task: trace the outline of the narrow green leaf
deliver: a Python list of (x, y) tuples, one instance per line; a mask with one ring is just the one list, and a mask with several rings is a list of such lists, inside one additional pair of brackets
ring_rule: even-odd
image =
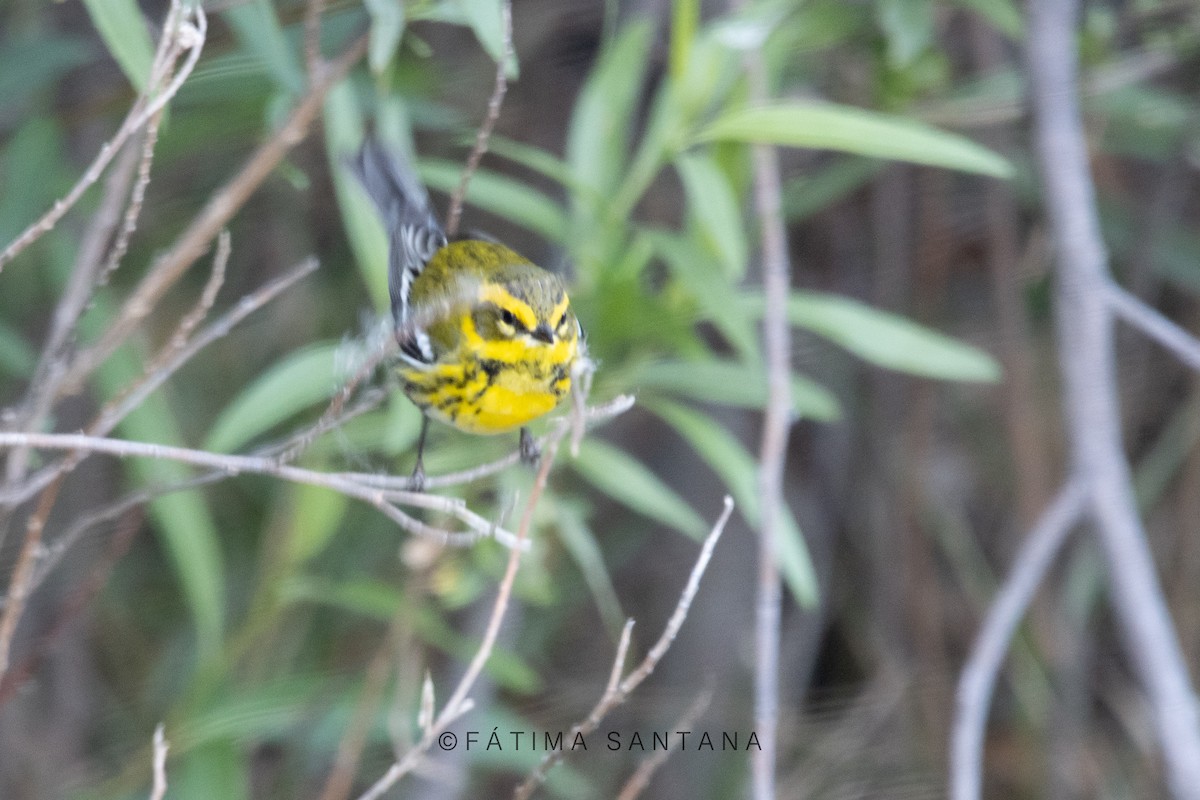
[[(543, 194), (516, 180), (485, 170), (476, 170), (469, 183), (466, 199), (471, 204), (524, 227), (551, 241), (563, 242), (567, 234), (566, 218), (557, 204)], [(454, 162), (426, 159), (420, 164), (420, 174), (430, 187), (450, 193), (457, 189), (461, 176), (462, 166)]]
[(145, 20), (135, 0), (82, 0), (105, 45), (134, 87), (141, 91), (146, 88), (153, 59), (154, 49)]
[(703, 538), (709, 527), (704, 520), (678, 495), (644, 465), (619, 449), (595, 439), (583, 441), (578, 459), (572, 462), (575, 470), (602, 492), (633, 510), (698, 540)]
[(234, 450), (300, 411), (333, 395), (339, 385), (335, 365), (341, 345), (328, 343), (311, 346), (292, 353), (263, 374), (243, 390), (222, 412), (212, 427), (204, 445), (207, 450), (226, 453)]
[[(709, 416), (678, 404), (660, 400), (652, 400), (643, 404), (659, 416), (684, 438), (726, 485), (736, 501), (740, 512), (750, 525), (756, 528), (760, 525), (760, 503), (757, 480), (757, 463), (738, 440)], [(819, 586), (806, 544), (790, 510), (785, 507), (781, 516), (779, 557), (780, 567), (790, 591), (802, 607), (813, 608), (819, 600)]]
[[(996, 360), (981, 350), (918, 324), (906, 318), (876, 309), (848, 298), (813, 292), (794, 292), (788, 301), (788, 316), (792, 324), (809, 330), (832, 341), (867, 361), (882, 367), (924, 377), (946, 380), (978, 382), (994, 382), (1000, 378), (1001, 368)], [(762, 297), (755, 297), (747, 303), (761, 313)]]
[(722, 273), (714, 259), (707, 257), (696, 242), (671, 233), (659, 231), (646, 231), (644, 235), (664, 260), (671, 273), (692, 296), (703, 312), (705, 317), (715, 325), (734, 347), (743, 361), (754, 363), (761, 360), (760, 346), (756, 330), (750, 318), (738, 304), (729, 302), (737, 293), (732, 281)]
[(381, 74), (394, 57), (405, 28), (405, 4), (396, 0), (365, 0), (364, 4), (371, 19), (368, 46), (368, 63), (373, 73)]
[(299, 564), (321, 553), (337, 531), (344, 515), (349, 502), (345, 494), (320, 487), (304, 485), (294, 485), (286, 495), (291, 508), (288, 516), (290, 520), (287, 559), (291, 564)]
[[(484, 49), (495, 62), (499, 63), (504, 56), (504, 28), (501, 0), (457, 0), (466, 20)], [(506, 66), (506, 72), (510, 78), (517, 78), (519, 71), (515, 51)]]
[(877, 158), (896, 160), (942, 167), (1004, 178), (1011, 177), (1012, 168), (1008, 161), (996, 153), (963, 137), (933, 128), (911, 119), (843, 105), (797, 101), (775, 105), (735, 110), (722, 115), (695, 138), (697, 142), (729, 140), (838, 151)]
[(932, 42), (934, 33), (933, 4), (928, 0), (879, 0), (876, 6), (878, 21), (885, 34), (888, 64), (893, 68), (905, 68), (921, 55)]
[(97, 55), (96, 49), (90, 40), (80, 37), (57, 34), (49, 35), (47, 30), (36, 34), (31, 31), (5, 37), (0, 46), (0, 95), (10, 113), (21, 108), (27, 100), (40, 94), (63, 78), (71, 70), (87, 63)]
[(881, 169), (884, 163), (874, 159), (850, 157), (839, 159), (825, 167), (817, 169), (810, 173), (790, 180), (783, 186), (783, 213), (789, 221), (801, 221), (833, 205), (868, 183)]
[(749, 250), (739, 202), (727, 177), (710, 156), (693, 153), (679, 156), (675, 163), (687, 196), (689, 212), (705, 243), (722, 264), (727, 275), (733, 280), (740, 280), (745, 275)]
[[(732, 361), (708, 359), (704, 360), (652, 362), (636, 372), (630, 382), (632, 388), (641, 391), (665, 390), (696, 400), (744, 408), (763, 409), (768, 395), (766, 376), (760, 365), (751, 366)], [(840, 407), (836, 398), (822, 386), (802, 376), (793, 375), (792, 394), (794, 412), (797, 416), (824, 422), (840, 419)]]
[(272, 4), (267, 0), (251, 0), (234, 6), (226, 11), (224, 15), (243, 50), (262, 62), (277, 85), (293, 95), (303, 92), (306, 81), (303, 69), (284, 34)]
[[(640, 96), (654, 29), (649, 22), (640, 22), (627, 26), (610, 45), (605, 47), (575, 103), (566, 145), (566, 158), (572, 172), (589, 191), (587, 197), (575, 196), (576, 205), (587, 201), (589, 209), (593, 198), (609, 197), (620, 179), (629, 150), (629, 140), (632, 117)], [(587, 217), (595, 216), (592, 208)]]
[(672, 79), (678, 81), (683, 79), (688, 67), (690, 51), (697, 34), (700, 20), (700, 0), (675, 0), (672, 4), (672, 13), (670, 35), (669, 66)]
[(249, 756), (244, 747), (231, 738), (212, 741), (197, 747), (189, 745), (185, 734), (183, 739), (176, 730), (168, 732), (172, 746), (172, 758), (169, 769), (170, 797), (174, 800), (206, 800), (217, 797), (227, 800), (248, 800), (250, 796), (250, 777)]

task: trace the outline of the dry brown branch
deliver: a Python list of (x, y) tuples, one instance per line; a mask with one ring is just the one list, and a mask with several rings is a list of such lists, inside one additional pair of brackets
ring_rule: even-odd
[[(492, 538), (509, 547), (516, 546), (517, 537), (470, 511), (462, 500), (421, 493), (379, 489), (361, 485), (336, 473), (325, 473), (278, 463), (276, 458), (222, 454), (188, 448), (75, 434), (0, 433), (0, 448), (23, 447), (108, 454), (120, 457), (139, 457), (169, 460), (224, 471), (231, 475), (246, 473), (266, 475), (284, 480), (331, 489), (368, 503), (410, 532), (453, 545), (468, 545), (482, 538)], [(429, 526), (400, 512), (396, 504), (437, 511), (454, 516), (474, 533), (453, 533)], [(4, 628), (0, 625), (0, 646)], [(14, 586), (20, 584), (14, 576)]]
[(156, 260), (98, 342), (80, 353), (69, 366), (63, 382), (68, 390), (78, 385), (110, 356), (156, 306), (159, 300), (204, 253), (212, 240), (271, 173), (290, 149), (304, 139), (313, 120), (320, 111), (328, 91), (348, 73), (366, 52), (367, 36), (357, 38), (322, 74), (320, 81), (309, 89), (278, 131), (254, 152), (240, 171), (215, 193), (170, 249)]
[[(315, 258), (310, 258), (281, 276), (241, 299), (233, 308), (182, 347), (172, 351), (171, 355), (136, 383), (126, 388), (120, 396), (107, 404), (87, 428), (87, 434), (94, 436), (103, 436), (110, 432), (173, 374), (206, 347), (226, 335), (249, 315), (277, 297), (296, 282), (316, 269), (318, 264)], [(62, 461), (42, 469), (23, 484), (0, 492), (0, 505), (13, 506), (25, 501), (46, 487), (62, 472), (74, 468), (78, 463), (78, 456), (69, 456)]]
[(316, 85), (325, 66), (321, 51), (321, 22), (325, 7), (325, 0), (307, 0), (304, 22), (305, 34), (304, 47), (306, 67), (308, 72), (310, 85)]
[(486, 115), (476, 134), (474, 145), (469, 155), (459, 183), (451, 197), (445, 227), (447, 234), (452, 237), (457, 233), (461, 217), (462, 209), (469, 182), (487, 150), (489, 140), (499, 116), (504, 97), (507, 91), (507, 69), (513, 55), (511, 0), (504, 0), (501, 5), (503, 41), (501, 57), (498, 61), (493, 91), (488, 103)]
[[(707, 567), (714, 549), (734, 508), (732, 497), (725, 496), (723, 510), (706, 539), (673, 613), (659, 638), (639, 665), (621, 681), (610, 681), (599, 701), (584, 720), (573, 725), (563, 740), (572, 742), (576, 737), (594, 732), (606, 715), (614, 708), (622, 704), (629, 696), (653, 671), (672, 644), (686, 618), (702, 577)], [(514, 800), (527, 800), (544, 781), (550, 769), (562, 760), (565, 751), (553, 750), (546, 754), (538, 765), (514, 791)], [(627, 622), (614, 662), (614, 674), (619, 674), (618, 662), (624, 661), (631, 624)]]
[(549, 441), (543, 452), (541, 464), (519, 525), (515, 545), (511, 548), (506, 567), (481, 644), (442, 711), (424, 732), (421, 739), (399, 759), (361, 796), (358, 800), (376, 800), (402, 777), (410, 772), (422, 761), (438, 735), (469, 709), (468, 695), (492, 652), (507, 608), (519, 565), (521, 552), (529, 534), (535, 507), (543, 492), (560, 443), (567, 429), (563, 426)]
[(217, 294), (224, 282), (227, 264), (231, 250), (230, 236), (227, 230), (223, 230), (218, 237), (218, 243), (209, 278), (194, 306), (180, 321), (175, 331), (168, 339), (162, 348), (151, 360), (143, 372), (151, 374), (157, 371), (188, 344), (189, 338), (194, 330), (207, 316), (215, 302)]
[[(649, 757), (642, 761), (616, 796), (616, 800), (636, 800), (646, 789), (655, 772), (666, 762), (670, 754), (670, 750), (664, 749), (655, 752)], [(711, 702), (713, 693), (711, 688), (707, 688), (700, 692), (683, 714), (675, 723), (671, 730), (689, 730), (704, 712)]]
[(176, 93), (190, 74), (198, 59), (204, 44), (207, 28), (207, 19), (200, 4), (192, 4), (185, 9), (175, 0), (167, 20), (177, 20), (175, 24), (165, 27), (156, 52), (155, 64), (161, 63), (164, 58), (171, 64), (178, 55), (188, 51), (188, 56), (181, 68), (167, 82), (162, 75), (162, 81), (149, 83), (146, 93), (139, 96), (115, 136), (103, 146), (85, 173), (66, 195), (55, 203), (52, 208), (15, 238), (0, 254), (0, 270), (27, 247), (53, 228), (65, 213), (76, 204), (85, 191), (100, 178), (105, 169), (130, 137), (163, 109)]

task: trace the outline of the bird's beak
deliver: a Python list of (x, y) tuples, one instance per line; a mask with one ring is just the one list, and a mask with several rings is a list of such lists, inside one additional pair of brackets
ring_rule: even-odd
[(554, 335), (548, 324), (542, 323), (537, 326), (531, 333), (532, 337), (547, 344), (553, 344), (554, 339)]

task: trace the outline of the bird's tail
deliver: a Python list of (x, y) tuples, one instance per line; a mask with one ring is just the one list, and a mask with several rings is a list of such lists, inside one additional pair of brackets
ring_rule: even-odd
[(372, 138), (368, 138), (350, 165), (354, 173), (377, 207), (389, 236), (389, 287), (393, 314), (398, 327), (405, 325), (409, 312), (409, 298), (412, 282), (436, 252), (447, 243), (446, 236), (432, 209), (427, 192), (411, 164), (399, 153), (388, 149)]

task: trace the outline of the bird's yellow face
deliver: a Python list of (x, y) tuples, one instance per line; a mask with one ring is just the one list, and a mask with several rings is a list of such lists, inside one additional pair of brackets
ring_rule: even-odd
[(499, 244), (469, 241), (451, 243), (438, 252), (413, 284), (413, 297), (439, 303), (449, 311), (430, 324), (425, 332), (434, 359), (430, 365), (400, 367), (408, 396), (428, 414), (472, 433), (500, 433), (518, 428), (552, 410), (571, 388), (571, 373), (580, 351), (581, 332), (562, 281)]

